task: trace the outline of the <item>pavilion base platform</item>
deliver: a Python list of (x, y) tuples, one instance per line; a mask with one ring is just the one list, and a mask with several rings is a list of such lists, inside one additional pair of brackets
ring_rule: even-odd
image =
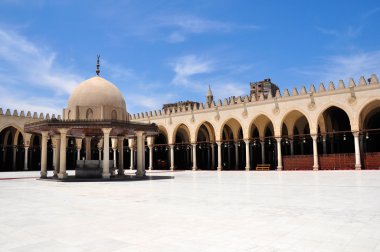
[[(102, 178), (103, 166), (103, 162), (100, 160), (78, 160), (77, 163), (75, 170), (75, 177), (80, 178)], [(109, 160), (109, 170), (111, 174), (115, 174), (114, 164), (113, 160)]]
[(173, 179), (176, 177), (172, 176), (168, 176), (154, 175), (152, 176), (148, 175), (144, 176), (130, 175), (123, 175), (111, 176), (111, 178), (107, 180), (105, 180), (101, 177), (97, 178), (79, 178), (73, 175), (69, 175), (64, 179), (59, 179), (56, 177), (38, 178), (38, 180), (56, 182), (120, 182), (137, 181), (152, 180)]

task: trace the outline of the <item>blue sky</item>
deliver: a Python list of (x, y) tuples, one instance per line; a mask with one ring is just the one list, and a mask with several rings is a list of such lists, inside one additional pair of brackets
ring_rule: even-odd
[(101, 54), (101, 76), (116, 84), (125, 96), (128, 112), (134, 113), (158, 109), (165, 103), (183, 100), (204, 101), (210, 83), (216, 99), (249, 94), (249, 81), (257, 81), (270, 77), (281, 89), (306, 86), (333, 81), (337, 84), (341, 78), (347, 83), (351, 76), (357, 81), (362, 74), (368, 78), (371, 73), (380, 74), (380, 1), (374, 1), (221, 1), (179, 1), (88, 1), (0, 0), (0, 107), (60, 114), (73, 88), (82, 81), (95, 75), (96, 54)]

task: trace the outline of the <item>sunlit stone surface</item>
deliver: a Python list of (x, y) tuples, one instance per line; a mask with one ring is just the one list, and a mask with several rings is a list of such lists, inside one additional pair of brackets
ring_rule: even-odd
[[(147, 174), (157, 176), (176, 176), (173, 179), (138, 181), (67, 183), (50, 181), (42, 181), (31, 178), (11, 180), (0, 180), (0, 251), (13, 251), (273, 251), (380, 251), (380, 171), (263, 172), (211, 172), (192, 171), (168, 173), (155, 171)], [(8, 173), (0, 173), (1, 178), (39, 176), (39, 172)]]

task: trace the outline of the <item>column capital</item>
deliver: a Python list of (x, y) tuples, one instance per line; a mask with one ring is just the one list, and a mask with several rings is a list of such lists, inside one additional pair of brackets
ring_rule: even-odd
[(318, 137), (318, 135), (317, 134), (314, 134), (310, 135), (314, 142), (315, 141), (316, 141)]
[(47, 137), (49, 132), (47, 131), (41, 131), (42, 138), (43, 137)]
[(82, 145), (82, 138), (75, 138), (76, 145), (77, 149), (81, 149)]
[(244, 144), (248, 144), (246, 145), (250, 144), (250, 140), (249, 139), (247, 139), (243, 141), (246, 143)]
[(59, 128), (58, 131), (60, 134), (67, 134), (68, 130), (67, 128)]
[(353, 136), (355, 137), (359, 137), (360, 132), (358, 131), (352, 131)]
[(109, 135), (112, 130), (112, 128), (102, 128), (102, 131), (104, 135), (108, 134)]

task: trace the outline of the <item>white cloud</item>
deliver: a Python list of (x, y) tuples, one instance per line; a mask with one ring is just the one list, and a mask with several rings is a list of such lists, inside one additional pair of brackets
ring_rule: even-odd
[(245, 86), (244, 88), (239, 85), (239, 84), (230, 82), (232, 83), (227, 83), (218, 85), (214, 88), (212, 88), (214, 96), (214, 100), (227, 98), (233, 96), (237, 96), (246, 95), (247, 93), (247, 89)]
[(228, 22), (207, 19), (191, 15), (167, 15), (165, 16), (153, 17), (151, 21), (139, 28), (139, 34), (142, 34), (150, 36), (157, 33), (164, 36), (164, 40), (171, 43), (177, 43), (184, 42), (187, 38), (189, 36), (193, 34), (218, 33), (227, 33), (242, 29), (249, 30), (258, 30), (262, 27), (255, 25), (241, 25)]
[(178, 85), (187, 85), (191, 82), (190, 78), (193, 76), (212, 72), (214, 69), (214, 65), (213, 61), (201, 58), (195, 55), (187, 55), (177, 59), (173, 64), (173, 71), (176, 73), (171, 83)]
[[(56, 94), (64, 94), (70, 93), (75, 86), (82, 80), (82, 78), (59, 66), (56, 62), (56, 54), (43, 45), (37, 45), (19, 34), (15, 32), (0, 26), (0, 63), (8, 67), (2, 74), (3, 76), (6, 71), (7, 79), (19, 84), (21, 86), (36, 86), (48, 88), (52, 92)], [(0, 85), (6, 85), (5, 81), (0, 79)]]
[(372, 73), (378, 73), (380, 66), (380, 51), (374, 51), (370, 52), (363, 52), (355, 53), (347, 55), (338, 55), (321, 58), (321, 62), (319, 65), (309, 66), (301, 68), (293, 69), (296, 72), (305, 75), (312, 76), (318, 80), (315, 81), (322, 81), (326, 82), (331, 81), (336, 81), (342, 79), (347, 79), (352, 77), (357, 78), (361, 76), (369, 77)]
[(0, 26), (0, 104), (4, 109), (9, 108), (26, 111), (61, 114), (62, 109), (66, 104), (66, 97), (83, 78), (75, 74), (68, 68), (67, 69), (59, 65), (56, 61), (56, 53), (45, 46), (40, 44), (34, 43), (18, 33), (16, 28)]

